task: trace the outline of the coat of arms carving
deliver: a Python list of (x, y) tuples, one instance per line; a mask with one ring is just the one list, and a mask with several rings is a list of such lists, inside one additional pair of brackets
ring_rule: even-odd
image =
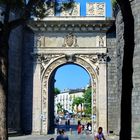
[(66, 47), (78, 47), (77, 40), (76, 36), (74, 34), (70, 33), (69, 34), (65, 36), (63, 45), (61, 46)]

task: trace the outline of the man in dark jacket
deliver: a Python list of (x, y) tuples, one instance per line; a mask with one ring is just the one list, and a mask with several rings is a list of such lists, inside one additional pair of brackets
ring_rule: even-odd
[(56, 138), (56, 140), (69, 140), (68, 136), (64, 134), (66, 133), (65, 132), (63, 128), (62, 130), (59, 130), (59, 134)]

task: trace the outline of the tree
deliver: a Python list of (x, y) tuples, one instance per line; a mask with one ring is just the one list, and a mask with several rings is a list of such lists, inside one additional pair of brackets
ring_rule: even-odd
[[(75, 97), (73, 100), (72, 107), (73, 105), (73, 109), (75, 105), (76, 106), (76, 110), (78, 114), (78, 106), (81, 105), (81, 109), (82, 109), (83, 99), (82, 97)], [(82, 112), (81, 111), (81, 113), (82, 113)]]
[(59, 94), (60, 94), (60, 90), (57, 88), (54, 89), (55, 96)]
[[(46, 16), (48, 14), (44, 11), (48, 9), (46, 9), (46, 4), (48, 8), (54, 3), (54, 1), (52, 0), (8, 0), (0, 0), (0, 4), (2, 4), (4, 8), (4, 11), (0, 14), (2, 15), (4, 20), (0, 22), (0, 113), (1, 111), (0, 120), (0, 140), (6, 140), (8, 139), (7, 132), (8, 134), (7, 123), (7, 106), (8, 86), (8, 57), (9, 43), (8, 45), (9, 38), (11, 31), (20, 25), (24, 25), (31, 17), (31, 16), (35, 16), (39, 18), (42, 18)], [(54, 8), (59, 11), (61, 11), (62, 7), (64, 9), (68, 8), (73, 5), (73, 0), (67, 0), (69, 1), (65, 1), (63, 4), (56, 1), (55, 2), (55, 3), (56, 7), (58, 6), (59, 8)], [(10, 19), (10, 15), (11, 11), (16, 13), (19, 8), (21, 13), (19, 18), (12, 20)]]
[(123, 32), (124, 46), (123, 62), (122, 73), (122, 86), (121, 103), (121, 125), (120, 136), (120, 140), (125, 140), (123, 139), (131, 140), (131, 118), (132, 120), (131, 111), (131, 100), (132, 96), (133, 82), (132, 78), (133, 74), (133, 62), (134, 46), (135, 48), (134, 41), (134, 17), (132, 11), (131, 5), (131, 1), (129, 0), (116, 0), (120, 8), (122, 14), (124, 25), (124, 34)]
[(86, 115), (92, 114), (91, 113), (91, 109), (92, 111), (91, 107), (92, 101), (91, 103), (92, 99), (91, 92), (91, 88), (89, 88), (86, 90), (85, 91), (83, 95), (84, 103), (84, 111)]
[(57, 113), (62, 112), (63, 112), (63, 105), (60, 103), (58, 103), (57, 106)]

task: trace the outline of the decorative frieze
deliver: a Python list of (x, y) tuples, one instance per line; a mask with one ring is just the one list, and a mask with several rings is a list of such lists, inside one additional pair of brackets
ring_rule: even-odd
[(63, 7), (61, 14), (60, 12), (60, 16), (80, 16), (80, 3), (74, 3), (72, 7), (68, 9), (64, 9)]
[(41, 74), (43, 72), (47, 64), (52, 60), (59, 58), (60, 57), (64, 55), (62, 54), (45, 54), (41, 53), (43, 54), (34, 53), (32, 54), (34, 61), (34, 62), (42, 64), (41, 65)]
[(86, 11), (87, 16), (91, 16), (102, 17), (100, 16), (105, 17), (105, 3), (101, 2), (96, 3), (90, 2), (89, 1), (86, 5), (87, 10)]

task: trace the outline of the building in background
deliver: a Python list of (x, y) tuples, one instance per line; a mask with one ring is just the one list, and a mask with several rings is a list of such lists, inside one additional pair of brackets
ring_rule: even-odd
[[(57, 104), (59, 103), (64, 107), (62, 108), (70, 113), (76, 113), (76, 111), (75, 111), (76, 109), (76, 104), (73, 109), (72, 103), (73, 105), (73, 102), (74, 98), (78, 97), (82, 97), (84, 93), (85, 89), (77, 89), (71, 90), (73, 89), (70, 89), (63, 91), (59, 94), (55, 96), (55, 114), (57, 114)], [(81, 109), (80, 104), (78, 107), (79, 112), (80, 110), (84, 110), (83, 109), (83, 108)]]

